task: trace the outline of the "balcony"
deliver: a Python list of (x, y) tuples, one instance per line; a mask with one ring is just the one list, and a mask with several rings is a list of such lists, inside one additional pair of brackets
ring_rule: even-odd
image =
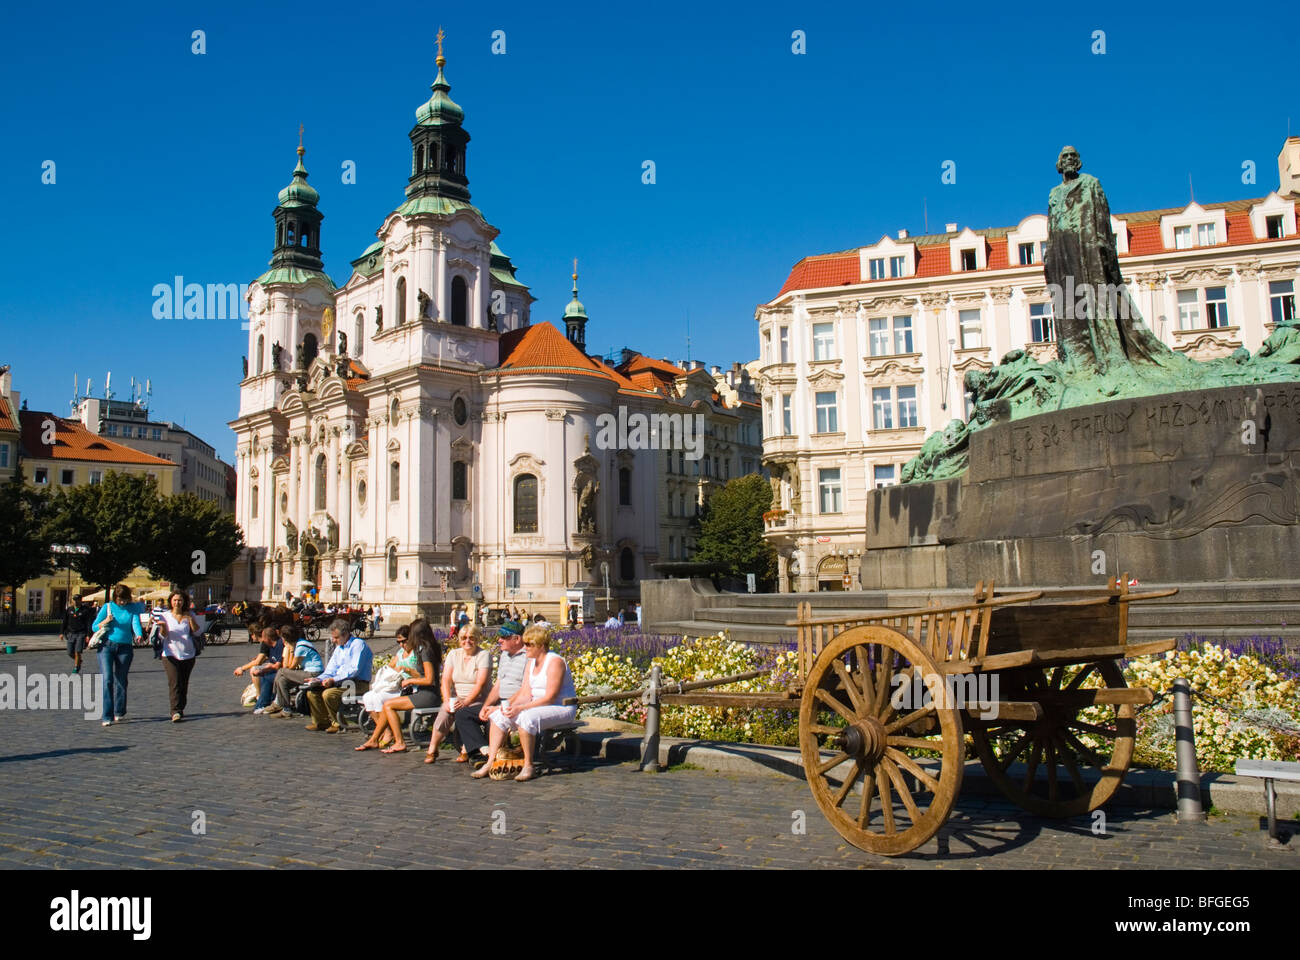
[(791, 512), (787, 509), (774, 509), (763, 513), (764, 528), (766, 533), (787, 531), (792, 524)]

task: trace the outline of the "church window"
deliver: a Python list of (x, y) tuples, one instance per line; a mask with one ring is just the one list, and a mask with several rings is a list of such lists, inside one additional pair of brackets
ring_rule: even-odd
[(288, 506), (288, 498), (286, 492), (282, 492), (280, 499), (280, 510), (281, 514), (286, 514)]
[(425, 149), (423, 143), (415, 147), (415, 158), (413, 174), (419, 174), (425, 169)]
[(316, 337), (313, 333), (308, 333), (304, 336), (303, 345), (303, 350), (304, 366), (309, 366), (318, 354), (318, 342)]
[(631, 470), (625, 467), (619, 469), (619, 502), (620, 506), (631, 506)]
[(285, 239), (287, 246), (292, 246), (296, 245), (296, 240), (297, 226), (295, 221), (288, 221), (287, 234)]
[(625, 582), (629, 582), (635, 580), (635, 556), (633, 552), (630, 548), (624, 548), (620, 554), (620, 577)]
[(390, 582), (396, 582), (398, 578), (398, 564), (397, 551), (395, 546), (390, 546), (387, 559), (387, 568), (388, 578)]
[(398, 461), (394, 460), (390, 466), (390, 501), (395, 503), (400, 501), (400, 465)]
[(452, 465), (452, 499), (460, 501), (467, 500), (467, 464), (463, 461), (454, 461)]
[(465, 281), (462, 277), (457, 276), (452, 279), (451, 304), (451, 321), (453, 325), (467, 326), (467, 289)]
[(324, 454), (318, 454), (315, 463), (314, 479), (315, 487), (315, 510), (326, 510), (326, 463)]
[(354, 331), (352, 341), (352, 349), (355, 356), (360, 357), (363, 355), (364, 343), (364, 309), (359, 309), (356, 313), (354, 319)]
[(364, 506), (366, 502), (367, 494), (367, 488), (366, 481), (363, 479), (357, 483), (357, 500), (359, 505)]
[(251, 488), (250, 501), (250, 519), (258, 519), (258, 511), (259, 489), (255, 483)]
[(262, 374), (264, 370), (265, 338), (264, 335), (259, 335), (257, 342), (257, 352), (255, 369), (257, 374)]
[(538, 491), (537, 478), (529, 473), (516, 478), (514, 482), (514, 533), (537, 533)]
[(468, 419), (468, 415), (467, 404), (463, 397), (457, 397), (453, 404), (453, 415), (455, 422), (458, 426), (464, 426)]
[(405, 277), (399, 277), (396, 284), (396, 324), (400, 325), (405, 323), (407, 314), (407, 286)]

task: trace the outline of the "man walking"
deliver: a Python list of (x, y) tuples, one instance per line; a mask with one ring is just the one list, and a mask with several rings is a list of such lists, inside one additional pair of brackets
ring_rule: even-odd
[(73, 674), (79, 673), (91, 619), (95, 612), (93, 608), (83, 604), (79, 598), (73, 597), (65, 608), (60, 639), (66, 643), (68, 655), (74, 662)]

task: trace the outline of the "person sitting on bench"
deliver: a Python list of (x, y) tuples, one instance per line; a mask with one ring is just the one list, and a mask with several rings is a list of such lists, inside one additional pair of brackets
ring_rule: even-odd
[(440, 705), (440, 686), (441, 646), (434, 636), (432, 628), (424, 618), (418, 618), (410, 623), (406, 642), (417, 666), (417, 673), (405, 681), (398, 696), (389, 698), (383, 702), (381, 712), (375, 714), (375, 728), (369, 740), (354, 749), (358, 751), (382, 747), (386, 739), (392, 739), (391, 746), (384, 747), (380, 752), (387, 754), (407, 752), (397, 711), (432, 708)]
[(330, 627), (332, 641), (335, 649), (323, 673), (308, 684), (306, 694), (313, 722), (305, 726), (307, 730), (337, 733), (342, 729), (339, 719), (339, 709), (344, 695), (341, 684), (348, 680), (354, 681), (357, 695), (362, 695), (368, 690), (372, 674), (373, 652), (362, 638), (350, 635), (350, 627), (347, 621), (341, 618), (333, 621)]
[(489, 742), (486, 725), (492, 712), (500, 705), (510, 701), (522, 685), (528, 659), (523, 644), (523, 627), (517, 622), (509, 621), (500, 628), (498, 638), (500, 651), (497, 662), (496, 679), (481, 708), (473, 709), (474, 705), (457, 710), (455, 717), (455, 729), (463, 747), (471, 758), (477, 754), (487, 755)]
[(281, 634), (285, 642), (283, 666), (276, 674), (274, 683), (275, 693), (275, 702), (265, 710), (265, 714), (291, 718), (295, 693), (299, 687), (320, 675), (324, 667), (324, 663), (319, 652), (305, 637), (302, 628), (293, 623), (282, 628)]
[(492, 712), (488, 759), (486, 764), (471, 775), (475, 778), (487, 777), (499, 749), (513, 731), (518, 731), (525, 764), (514, 780), (525, 781), (534, 779), (533, 757), (539, 737), (544, 730), (571, 722), (576, 718), (577, 706), (562, 706), (563, 699), (576, 697), (573, 678), (565, 660), (559, 655), (549, 651), (549, 635), (546, 630), (533, 626), (524, 631), (523, 640), (529, 662), (523, 684), (508, 704)]

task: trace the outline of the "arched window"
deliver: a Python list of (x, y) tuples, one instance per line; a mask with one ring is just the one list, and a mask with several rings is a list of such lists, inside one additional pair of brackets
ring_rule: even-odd
[(277, 586), (283, 583), (283, 559), (277, 556), (274, 568), (274, 582)]
[(395, 503), (400, 501), (400, 467), (399, 462), (395, 460), (390, 464), (390, 501)]
[(399, 277), (396, 286), (396, 324), (401, 325), (405, 323), (407, 314), (406, 294), (407, 286), (405, 277)]
[(309, 247), (310, 243), (310, 234), (309, 230), (304, 230), (300, 236), (299, 241), (299, 246), (303, 248)]
[(364, 311), (359, 309), (355, 315), (354, 326), (354, 334), (351, 342), (353, 355), (359, 358), (363, 355), (364, 345)]
[(451, 297), (451, 321), (453, 325), (467, 326), (467, 288), (465, 280), (461, 277), (453, 277)]
[(258, 519), (258, 511), (259, 489), (258, 485), (254, 484), (251, 488), (250, 501), (250, 519)]
[(314, 479), (315, 487), (315, 510), (326, 510), (326, 460), (324, 454), (318, 454), (315, 463)]
[(318, 354), (318, 342), (316, 337), (313, 333), (308, 333), (304, 336), (303, 345), (303, 356), (304, 368), (309, 367)]
[(436, 172), (439, 168), (439, 147), (437, 143), (431, 143), (429, 147), (428, 162), (428, 169)]
[(452, 500), (467, 500), (467, 464), (460, 460), (452, 462)]
[(529, 473), (516, 478), (514, 482), (514, 533), (537, 533), (538, 497), (538, 489), (537, 478)]
[(363, 585), (364, 575), (363, 551), (358, 547), (353, 556), (353, 563), (355, 564), (357, 573), (356, 578), (356, 585), (359, 589)]
[(621, 579), (625, 582), (632, 582), (635, 578), (635, 556), (633, 552), (630, 548), (624, 548), (620, 554), (620, 561), (619, 574)]
[(282, 515), (287, 513), (288, 501), (287, 492), (282, 491), (280, 499), (280, 511)]
[(390, 546), (387, 559), (387, 568), (388, 578), (390, 582), (396, 582), (398, 578), (398, 564), (397, 551), (395, 546)]
[(286, 245), (291, 246), (295, 246), (296, 242), (297, 226), (295, 221), (288, 221), (287, 232), (285, 239)]
[(396, 424), (398, 418), (399, 406), (399, 402), (395, 397), (390, 404), (390, 424)]
[(415, 157), (414, 161), (413, 174), (417, 174), (423, 171), (425, 166), (425, 149), (423, 144), (418, 144), (415, 149)]
[(364, 507), (367, 496), (367, 488), (366, 481), (363, 479), (357, 483), (357, 492), (356, 492), (358, 504)]
[(263, 374), (265, 367), (265, 339), (264, 335), (259, 335), (257, 342), (257, 354), (255, 364), (255, 369), (257, 374)]
[(618, 477), (619, 489), (619, 506), (631, 506), (631, 471), (629, 467), (620, 468)]

